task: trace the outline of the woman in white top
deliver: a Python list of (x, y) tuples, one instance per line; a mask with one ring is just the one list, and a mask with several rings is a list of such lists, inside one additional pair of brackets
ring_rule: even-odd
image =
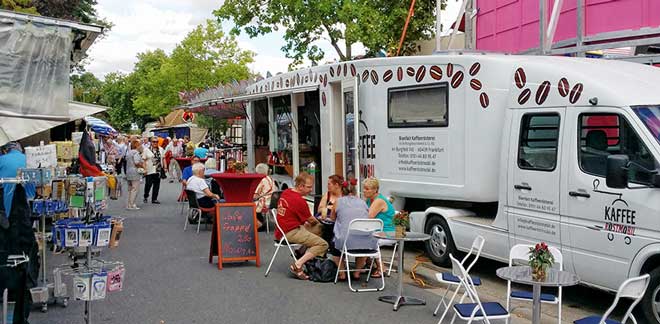
[(188, 179), (186, 187), (187, 190), (190, 190), (195, 192), (198, 203), (200, 207), (205, 208), (212, 208), (215, 204), (220, 198), (217, 194), (213, 194), (204, 178), (204, 174), (205, 168), (203, 164), (199, 163), (195, 163), (192, 167), (193, 176)]
[(130, 143), (130, 149), (126, 155), (126, 179), (128, 183), (128, 194), (127, 209), (132, 210), (137, 210), (139, 209), (136, 204), (136, 199), (140, 180), (144, 171), (144, 165), (141, 153), (140, 151), (142, 147), (139, 140), (132, 140)]
[(256, 199), (256, 207), (258, 222), (258, 227), (261, 231), (265, 217), (268, 217), (269, 209), (270, 202), (272, 194), (276, 189), (274, 181), (269, 175), (269, 169), (268, 165), (264, 163), (259, 163), (255, 168), (255, 172), (261, 174), (265, 175), (257, 186), (253, 199)]

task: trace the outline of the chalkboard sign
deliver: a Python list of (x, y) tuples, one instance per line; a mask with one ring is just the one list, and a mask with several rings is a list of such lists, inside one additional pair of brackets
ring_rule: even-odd
[(216, 205), (216, 217), (211, 240), (211, 245), (209, 259), (209, 263), (212, 263), (213, 256), (218, 256), (218, 269), (222, 269), (222, 262), (231, 262), (252, 260), (256, 260), (256, 266), (259, 267), (260, 263), (258, 233), (256, 226), (257, 223), (255, 203), (225, 203)]

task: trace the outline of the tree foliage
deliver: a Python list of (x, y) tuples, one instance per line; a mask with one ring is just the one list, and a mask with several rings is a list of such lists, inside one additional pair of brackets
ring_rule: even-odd
[[(293, 65), (297, 65), (306, 57), (313, 62), (319, 62), (326, 54), (318, 47), (318, 41), (327, 39), (335, 50), (342, 61), (352, 59), (351, 45), (362, 42), (370, 54), (382, 51), (395, 52), (408, 14), (410, 1), (390, 0), (225, 0), (224, 5), (213, 13), (220, 19), (232, 19), (235, 24), (232, 34), (238, 34), (242, 30), (252, 38), (282, 29), (286, 30), (284, 37), (286, 44), (282, 49), (288, 58), (294, 59)], [(430, 39), (434, 34), (435, 10), (436, 0), (422, 0), (416, 2), (415, 13), (409, 25), (404, 45), (405, 55), (414, 52), (413, 41)], [(339, 46), (344, 42), (344, 49)]]
[(31, 0), (0, 0), (0, 9), (2, 9), (19, 12), (29, 14), (38, 14), (37, 8), (33, 5)]
[[(253, 61), (253, 53), (239, 48), (234, 36), (226, 36), (217, 21), (209, 21), (194, 29), (178, 44), (170, 55), (159, 49), (138, 54), (133, 72), (126, 74), (117, 72), (107, 74), (100, 88), (99, 103), (111, 107), (107, 112), (112, 125), (126, 132), (134, 121), (141, 127), (148, 121), (168, 114), (171, 109), (181, 105), (178, 92), (196, 89), (203, 89), (236, 80), (246, 79), (250, 76), (247, 64)], [(89, 81), (85, 73), (74, 78), (79, 86), (89, 92), (88, 86), (95, 83)], [(199, 117), (201, 123), (208, 121), (205, 125), (209, 128), (224, 124), (212, 118)], [(78, 90), (74, 85), (74, 93), (85, 93)], [(90, 97), (85, 96), (85, 101), (90, 102)]]
[(99, 103), (102, 95), (102, 90), (103, 82), (96, 78), (91, 72), (87, 72), (77, 75), (78, 74), (71, 75), (70, 79), (73, 89), (73, 99), (76, 101), (90, 103)]

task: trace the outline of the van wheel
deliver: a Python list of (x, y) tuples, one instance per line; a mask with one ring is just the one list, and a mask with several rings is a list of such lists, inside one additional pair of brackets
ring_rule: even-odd
[(642, 323), (647, 323), (660, 324), (660, 268), (657, 268), (650, 272), (650, 281), (645, 294), (635, 312), (644, 319), (639, 322)]
[(430, 257), (433, 263), (437, 265), (446, 267), (450, 265), (449, 253), (455, 254), (455, 247), (452, 236), (447, 223), (444, 218), (434, 215), (429, 218), (426, 224), (425, 233), (431, 235), (430, 240), (427, 240), (425, 244), (427, 253)]

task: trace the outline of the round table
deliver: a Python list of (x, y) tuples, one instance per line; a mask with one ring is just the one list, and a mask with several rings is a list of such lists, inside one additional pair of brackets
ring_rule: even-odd
[(256, 173), (248, 173), (242, 174), (228, 173), (215, 173), (210, 175), (221, 187), (224, 194), (225, 200), (227, 203), (250, 202), (254, 201), (253, 197), (256, 189), (261, 179), (265, 177), (265, 175)]
[(533, 286), (533, 309), (532, 324), (539, 324), (541, 316), (541, 287), (554, 287), (571, 286), (576, 285), (579, 281), (578, 276), (572, 273), (555, 269), (550, 269), (546, 270), (546, 279), (543, 281), (536, 281), (532, 279), (532, 270), (530, 266), (511, 266), (497, 269), (496, 274), (500, 278), (514, 282)]
[[(406, 232), (405, 236), (398, 236), (393, 232), (375, 232), (373, 236), (380, 239), (393, 240), (398, 241), (398, 270), (399, 282), (396, 296), (382, 296), (378, 299), (383, 302), (394, 304), (393, 309), (396, 312), (401, 305), (424, 305), (426, 304), (425, 300), (418, 298), (403, 295), (403, 285), (404, 269), (403, 265), (404, 243), (407, 241), (425, 241), (430, 239), (430, 235), (422, 233), (410, 232)], [(384, 272), (382, 268), (381, 272), (384, 276)]]

